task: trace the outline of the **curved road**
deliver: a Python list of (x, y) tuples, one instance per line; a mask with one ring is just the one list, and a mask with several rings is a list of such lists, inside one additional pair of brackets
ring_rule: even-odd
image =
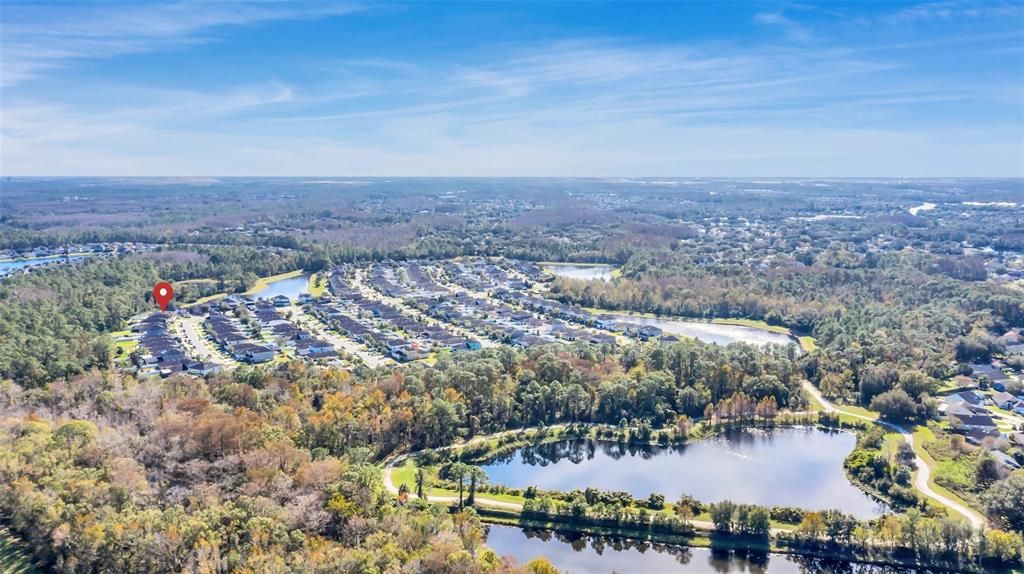
[(866, 416), (846, 411), (836, 407), (822, 396), (819, 390), (808, 381), (803, 381), (803, 388), (821, 404), (826, 412), (836, 412), (885, 426), (901, 434), (905, 442), (911, 446), (915, 454), (915, 461), (918, 471), (914, 479), (914, 486), (925, 496), (955, 511), (967, 519), (975, 529), (981, 529), (987, 525), (986, 519), (979, 513), (968, 507), (934, 491), (929, 485), (931, 470), (927, 463), (914, 449), (913, 434), (900, 426), (886, 421), (873, 419)]

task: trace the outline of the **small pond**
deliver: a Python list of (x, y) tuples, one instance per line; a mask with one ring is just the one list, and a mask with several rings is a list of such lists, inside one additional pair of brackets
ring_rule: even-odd
[(309, 275), (301, 275), (299, 276), (270, 282), (267, 286), (253, 294), (253, 297), (272, 298), (278, 295), (284, 295), (293, 300), (297, 299), (300, 294), (308, 292)]
[(543, 268), (556, 276), (574, 279), (589, 280), (610, 280), (615, 269), (612, 265), (607, 265), (550, 264), (545, 264)]
[(677, 318), (657, 318), (638, 315), (617, 313), (608, 313), (618, 321), (659, 327), (666, 334), (693, 338), (706, 342), (725, 346), (731, 343), (742, 342), (757, 345), (765, 345), (769, 344), (786, 345), (795, 343), (789, 336), (764, 329), (739, 325), (721, 324)]
[(651, 573), (724, 574), (729, 573), (790, 574), (924, 574), (923, 570), (877, 566), (841, 561), (782, 554), (740, 553), (613, 538), (554, 533), (546, 530), (523, 529), (513, 526), (490, 525), (486, 544), (497, 553), (514, 557), (521, 565), (536, 557), (543, 556), (562, 572), (578, 574), (637, 573)]
[(635, 497), (646, 497), (653, 492), (663, 494), (670, 503), (685, 493), (705, 502), (726, 500), (770, 506), (790, 506), (813, 510), (837, 509), (861, 518), (875, 517), (885, 512), (885, 507), (852, 484), (843, 473), (842, 462), (855, 446), (855, 437), (852, 433), (826, 431), (808, 427), (786, 427), (767, 430), (731, 430), (712, 438), (681, 446), (634, 445), (588, 439), (565, 440), (523, 448), (493, 459), (482, 465), (491, 483), (521, 488), (533, 485), (542, 489), (563, 491), (593, 487), (603, 490), (627, 491)]

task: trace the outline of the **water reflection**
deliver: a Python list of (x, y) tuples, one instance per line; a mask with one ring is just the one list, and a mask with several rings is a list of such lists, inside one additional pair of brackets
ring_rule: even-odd
[(544, 269), (557, 276), (575, 279), (590, 280), (611, 280), (614, 269), (611, 265), (584, 265), (562, 264), (552, 264), (550, 265), (545, 265)]
[(793, 506), (815, 510), (835, 508), (862, 518), (878, 517), (886, 508), (849, 482), (842, 470), (842, 461), (855, 445), (855, 437), (850, 433), (828, 432), (813, 428), (781, 428), (772, 430), (732, 430), (710, 439), (689, 445), (665, 447), (583, 439), (564, 440), (520, 449), (488, 460), (483, 466), (492, 483), (521, 488), (529, 486), (562, 491), (590, 487), (628, 492), (635, 497), (645, 497), (653, 492), (663, 494), (671, 501), (684, 492), (707, 502), (727, 499), (770, 506)]
[(563, 572), (580, 574), (617, 572), (624, 573), (692, 573), (811, 574), (928, 574), (927, 570), (873, 565), (840, 560), (750, 551), (695, 548), (672, 544), (632, 540), (614, 537), (600, 537), (499, 525), (490, 525), (486, 544), (500, 554), (513, 556), (520, 564), (542, 555)]
[(300, 294), (308, 292), (309, 275), (301, 275), (300, 276), (274, 281), (269, 283), (262, 289), (252, 294), (256, 297), (272, 298), (278, 295), (284, 295), (290, 299), (297, 299)]
[(618, 321), (659, 327), (664, 333), (697, 339), (704, 342), (725, 345), (740, 342), (756, 345), (776, 344), (785, 346), (796, 343), (786, 335), (755, 327), (714, 323), (676, 318), (659, 318), (619, 313), (609, 313)]

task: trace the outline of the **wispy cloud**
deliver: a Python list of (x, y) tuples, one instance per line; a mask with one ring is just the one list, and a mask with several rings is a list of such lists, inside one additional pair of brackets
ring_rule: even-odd
[(0, 142), (5, 152), (0, 172), (19, 173), (386, 175), (631, 175), (670, 174), (864, 175), (993, 174), (1020, 169), (1020, 76), (996, 64), (976, 72), (971, 63), (1020, 62), (1013, 31), (1000, 26), (978, 27), (960, 35), (935, 6), (908, 18), (932, 18), (928, 33), (887, 33), (878, 11), (852, 12), (872, 25), (844, 25), (847, 15), (787, 3), (774, 12), (743, 11), (743, 19), (765, 28), (738, 39), (727, 34), (699, 42), (683, 36), (595, 35), (591, 29), (517, 41), (430, 44), (434, 51), (424, 55), (390, 45), (364, 47), (355, 42), (325, 55), (318, 51), (336, 31), (320, 25), (317, 49), (277, 53), (242, 72), (193, 81), (154, 81), (115, 69), (97, 77), (63, 76), (75, 61), (232, 39), (233, 27), (330, 16), (358, 7), (274, 2), (197, 4), (180, 2), (168, 5), (75, 5), (72, 10), (22, 5), (11, 19), (5, 6), (3, 68), (13, 82), (44, 74), (53, 78), (5, 90)]
[(1024, 7), (1020, 3), (1003, 1), (981, 2), (974, 0), (951, 0), (949, 1), (929, 2), (913, 5), (885, 15), (883, 19), (890, 23), (910, 24), (927, 21), (938, 21), (951, 22), (960, 19), (999, 18), (1021, 18), (1024, 14)]
[(2, 62), (2, 85), (9, 86), (33, 78), (76, 59), (101, 58), (133, 53), (143, 53), (171, 47), (215, 41), (217, 30), (225, 27), (250, 25), (278, 20), (310, 19), (347, 14), (361, 9), (359, 5), (276, 1), (254, 2), (185, 0), (171, 3), (115, 2), (95, 4), (62, 2), (51, 4), (20, 2), (5, 3), (3, 10), (3, 31), (0, 47)]

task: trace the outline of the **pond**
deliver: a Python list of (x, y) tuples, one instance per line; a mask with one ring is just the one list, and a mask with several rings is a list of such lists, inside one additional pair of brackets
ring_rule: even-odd
[(670, 334), (697, 339), (704, 342), (725, 345), (740, 342), (757, 345), (765, 345), (770, 344), (783, 345), (796, 344), (789, 336), (764, 329), (739, 325), (731, 325), (714, 323), (676, 318), (657, 318), (630, 314), (614, 313), (608, 313), (618, 321), (659, 327), (666, 334)]
[(542, 267), (556, 276), (574, 279), (589, 280), (610, 280), (615, 269), (613, 266), (600, 264), (590, 265), (566, 264), (547, 264)]
[(301, 275), (300, 276), (283, 279), (268, 283), (267, 286), (251, 294), (255, 297), (272, 298), (278, 295), (284, 295), (293, 300), (297, 299), (300, 294), (308, 292), (309, 275)]
[(67, 261), (73, 261), (82, 259), (83, 255), (73, 255), (66, 257), (62, 255), (54, 256), (31, 258), (4, 260), (0, 261), (0, 276), (4, 275), (10, 272), (34, 266), (44, 265), (50, 263), (58, 262), (63, 263)]
[(795, 573), (818, 574), (923, 574), (923, 570), (879, 566), (783, 554), (740, 553), (614, 538), (555, 533), (547, 530), (524, 529), (514, 526), (490, 525), (486, 544), (497, 553), (514, 557), (520, 565), (542, 555), (562, 572), (580, 574), (599, 574), (617, 572), (722, 574), (729, 573), (788, 574)]
[(769, 506), (790, 506), (813, 510), (837, 509), (860, 518), (877, 517), (885, 511), (885, 507), (852, 484), (843, 473), (842, 462), (855, 446), (856, 438), (852, 433), (826, 431), (809, 427), (784, 427), (775, 429), (731, 430), (708, 439), (681, 446), (633, 445), (587, 439), (565, 440), (522, 448), (481, 464), (491, 483), (521, 488), (533, 485), (542, 489), (563, 491), (593, 487), (603, 490), (626, 491), (638, 498), (654, 493), (663, 494), (670, 503), (686, 493), (706, 503), (725, 500)]
[(908, 210), (911, 215), (918, 215), (920, 212), (934, 210), (937, 206), (937, 204), (925, 202), (920, 205), (913, 207), (909, 208)]

